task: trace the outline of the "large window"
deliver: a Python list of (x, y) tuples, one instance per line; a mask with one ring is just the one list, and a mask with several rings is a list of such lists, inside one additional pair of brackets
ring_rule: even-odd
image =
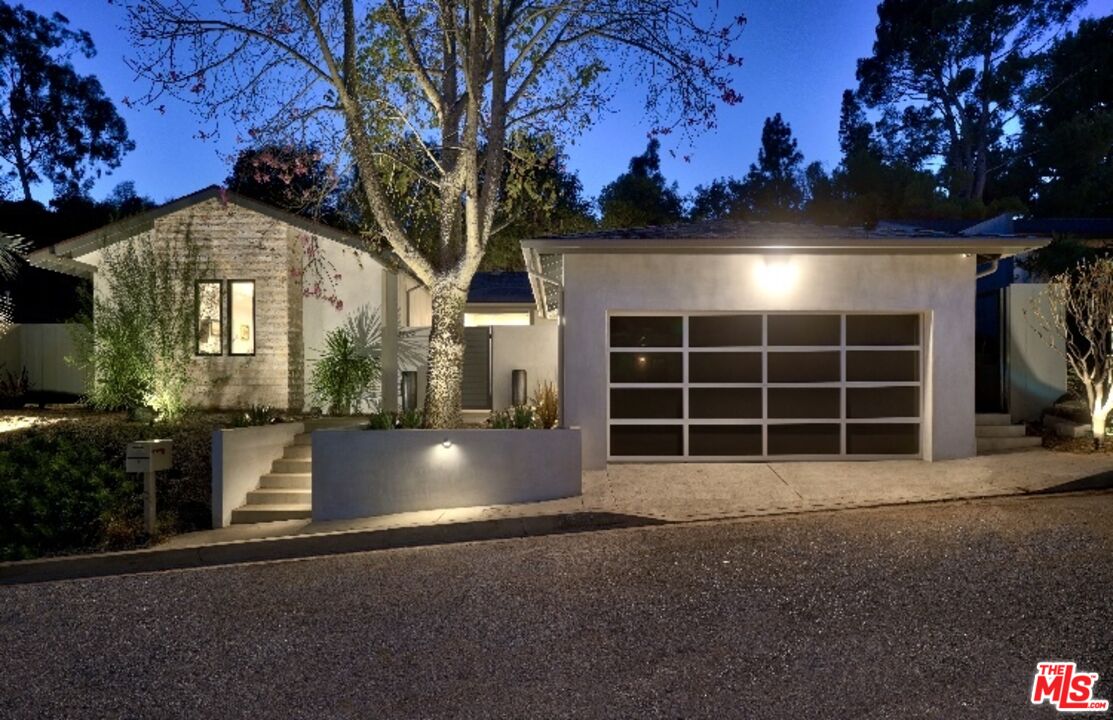
[(202, 280), (197, 282), (195, 288), (196, 316), (196, 353), (200, 355), (221, 355), (223, 351), (223, 283), (218, 280)]
[(228, 282), (229, 288), (229, 326), (230, 334), (229, 355), (255, 355), (255, 314), (254, 281), (246, 280), (232, 280)]
[(609, 318), (608, 408), (609, 457), (615, 460), (818, 458), (828, 456), (915, 456), (920, 454), (921, 417), (922, 317), (916, 314), (773, 313), (659, 314), (649, 315), (614, 315)]
[(197, 282), (195, 287), (196, 351), (199, 355), (218, 356), (224, 354), (226, 346), (229, 355), (255, 355), (255, 311), (254, 280), (234, 280), (226, 281), (205, 279)]

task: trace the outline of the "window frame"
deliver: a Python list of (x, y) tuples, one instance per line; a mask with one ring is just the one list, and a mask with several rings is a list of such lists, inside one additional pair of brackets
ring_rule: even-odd
[(194, 286), (195, 293), (194, 314), (194, 355), (200, 357), (219, 357), (224, 355), (224, 343), (226, 330), (222, 327), (217, 336), (220, 347), (216, 352), (202, 352), (201, 347), (200, 322), (200, 290), (202, 285), (215, 285), (218, 289), (219, 296), (218, 301), (218, 311), (220, 315), (218, 321), (223, 326), (227, 326), (224, 316), (225, 308), (225, 284), (223, 280), (212, 278), (195, 279)]
[[(257, 320), (256, 283), (254, 279), (241, 278), (237, 279), (230, 278), (224, 281), (227, 286), (227, 328), (226, 335), (228, 343), (227, 348), (227, 355), (231, 357), (254, 357), (257, 352)], [(233, 352), (233, 331), (232, 310), (233, 284), (248, 284), (252, 285), (251, 304), (251, 326), (252, 330), (251, 347), (251, 352)]]

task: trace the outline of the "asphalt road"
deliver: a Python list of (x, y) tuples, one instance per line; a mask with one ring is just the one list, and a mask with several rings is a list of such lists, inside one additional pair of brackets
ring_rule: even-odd
[(727, 523), (637, 529), (360, 554), (309, 560), (0, 588), (0, 716), (46, 718), (212, 718), (590, 717), (903, 718), (1049, 718), (1059, 716), (1050, 706), (1032, 707), (1027, 701), (1037, 660), (1071, 660), (1101, 676), (1096, 697), (1113, 698), (1113, 494), (946, 504)]

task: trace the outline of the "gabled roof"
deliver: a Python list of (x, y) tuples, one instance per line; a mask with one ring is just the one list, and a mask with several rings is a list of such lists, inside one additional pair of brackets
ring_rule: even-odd
[(467, 302), (474, 303), (531, 304), (534, 300), (528, 273), (520, 271), (477, 272), (469, 288)]
[(308, 233), (333, 240), (370, 254), (383, 262), (386, 267), (394, 269), (400, 265), (392, 254), (375, 251), (363, 237), (278, 208), (271, 205), (216, 186), (209, 187), (171, 201), (150, 210), (125, 218), (102, 227), (29, 253), (26, 260), (33, 266), (82, 277), (90, 277), (95, 269), (92, 265), (78, 261), (77, 258), (151, 229), (158, 219), (206, 201), (216, 199), (262, 214)]

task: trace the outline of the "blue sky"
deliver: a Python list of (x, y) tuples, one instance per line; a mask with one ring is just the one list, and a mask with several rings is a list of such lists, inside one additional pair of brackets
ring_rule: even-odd
[[(723, 13), (743, 12), (749, 21), (737, 50), (745, 62), (737, 72), (737, 89), (745, 96), (742, 104), (722, 109), (718, 130), (700, 136), (692, 146), (664, 146), (676, 150), (676, 158), (665, 152), (662, 164), (666, 178), (677, 181), (684, 194), (720, 175), (742, 175), (756, 158), (763, 119), (779, 111), (790, 124), (807, 162), (819, 160), (829, 167), (838, 162), (837, 126), (841, 91), (854, 85), (855, 60), (870, 53), (876, 21), (876, 0), (720, 0)], [(95, 59), (75, 63), (81, 71), (96, 74), (124, 117), (137, 147), (112, 175), (101, 179), (93, 189), (93, 197), (104, 197), (118, 181), (133, 180), (139, 192), (160, 202), (221, 181), (227, 176), (232, 145), (196, 140), (199, 122), (187, 107), (168, 101), (165, 116), (145, 107), (125, 108), (119, 100), (140, 95), (142, 89), (124, 63), (127, 47), (122, 9), (103, 0), (23, 0), (28, 7), (42, 13), (58, 11), (70, 18), (73, 27), (90, 31), (99, 52)], [(570, 166), (578, 172), (589, 196), (625, 170), (630, 157), (643, 151), (649, 124), (641, 119), (643, 96), (633, 82), (622, 86), (608, 113), (569, 148)], [(1091, 0), (1082, 14), (1099, 17), (1113, 12), (1113, 0)], [(49, 200), (50, 188), (38, 188), (36, 197)], [(691, 156), (690, 163), (679, 158), (683, 153)]]

